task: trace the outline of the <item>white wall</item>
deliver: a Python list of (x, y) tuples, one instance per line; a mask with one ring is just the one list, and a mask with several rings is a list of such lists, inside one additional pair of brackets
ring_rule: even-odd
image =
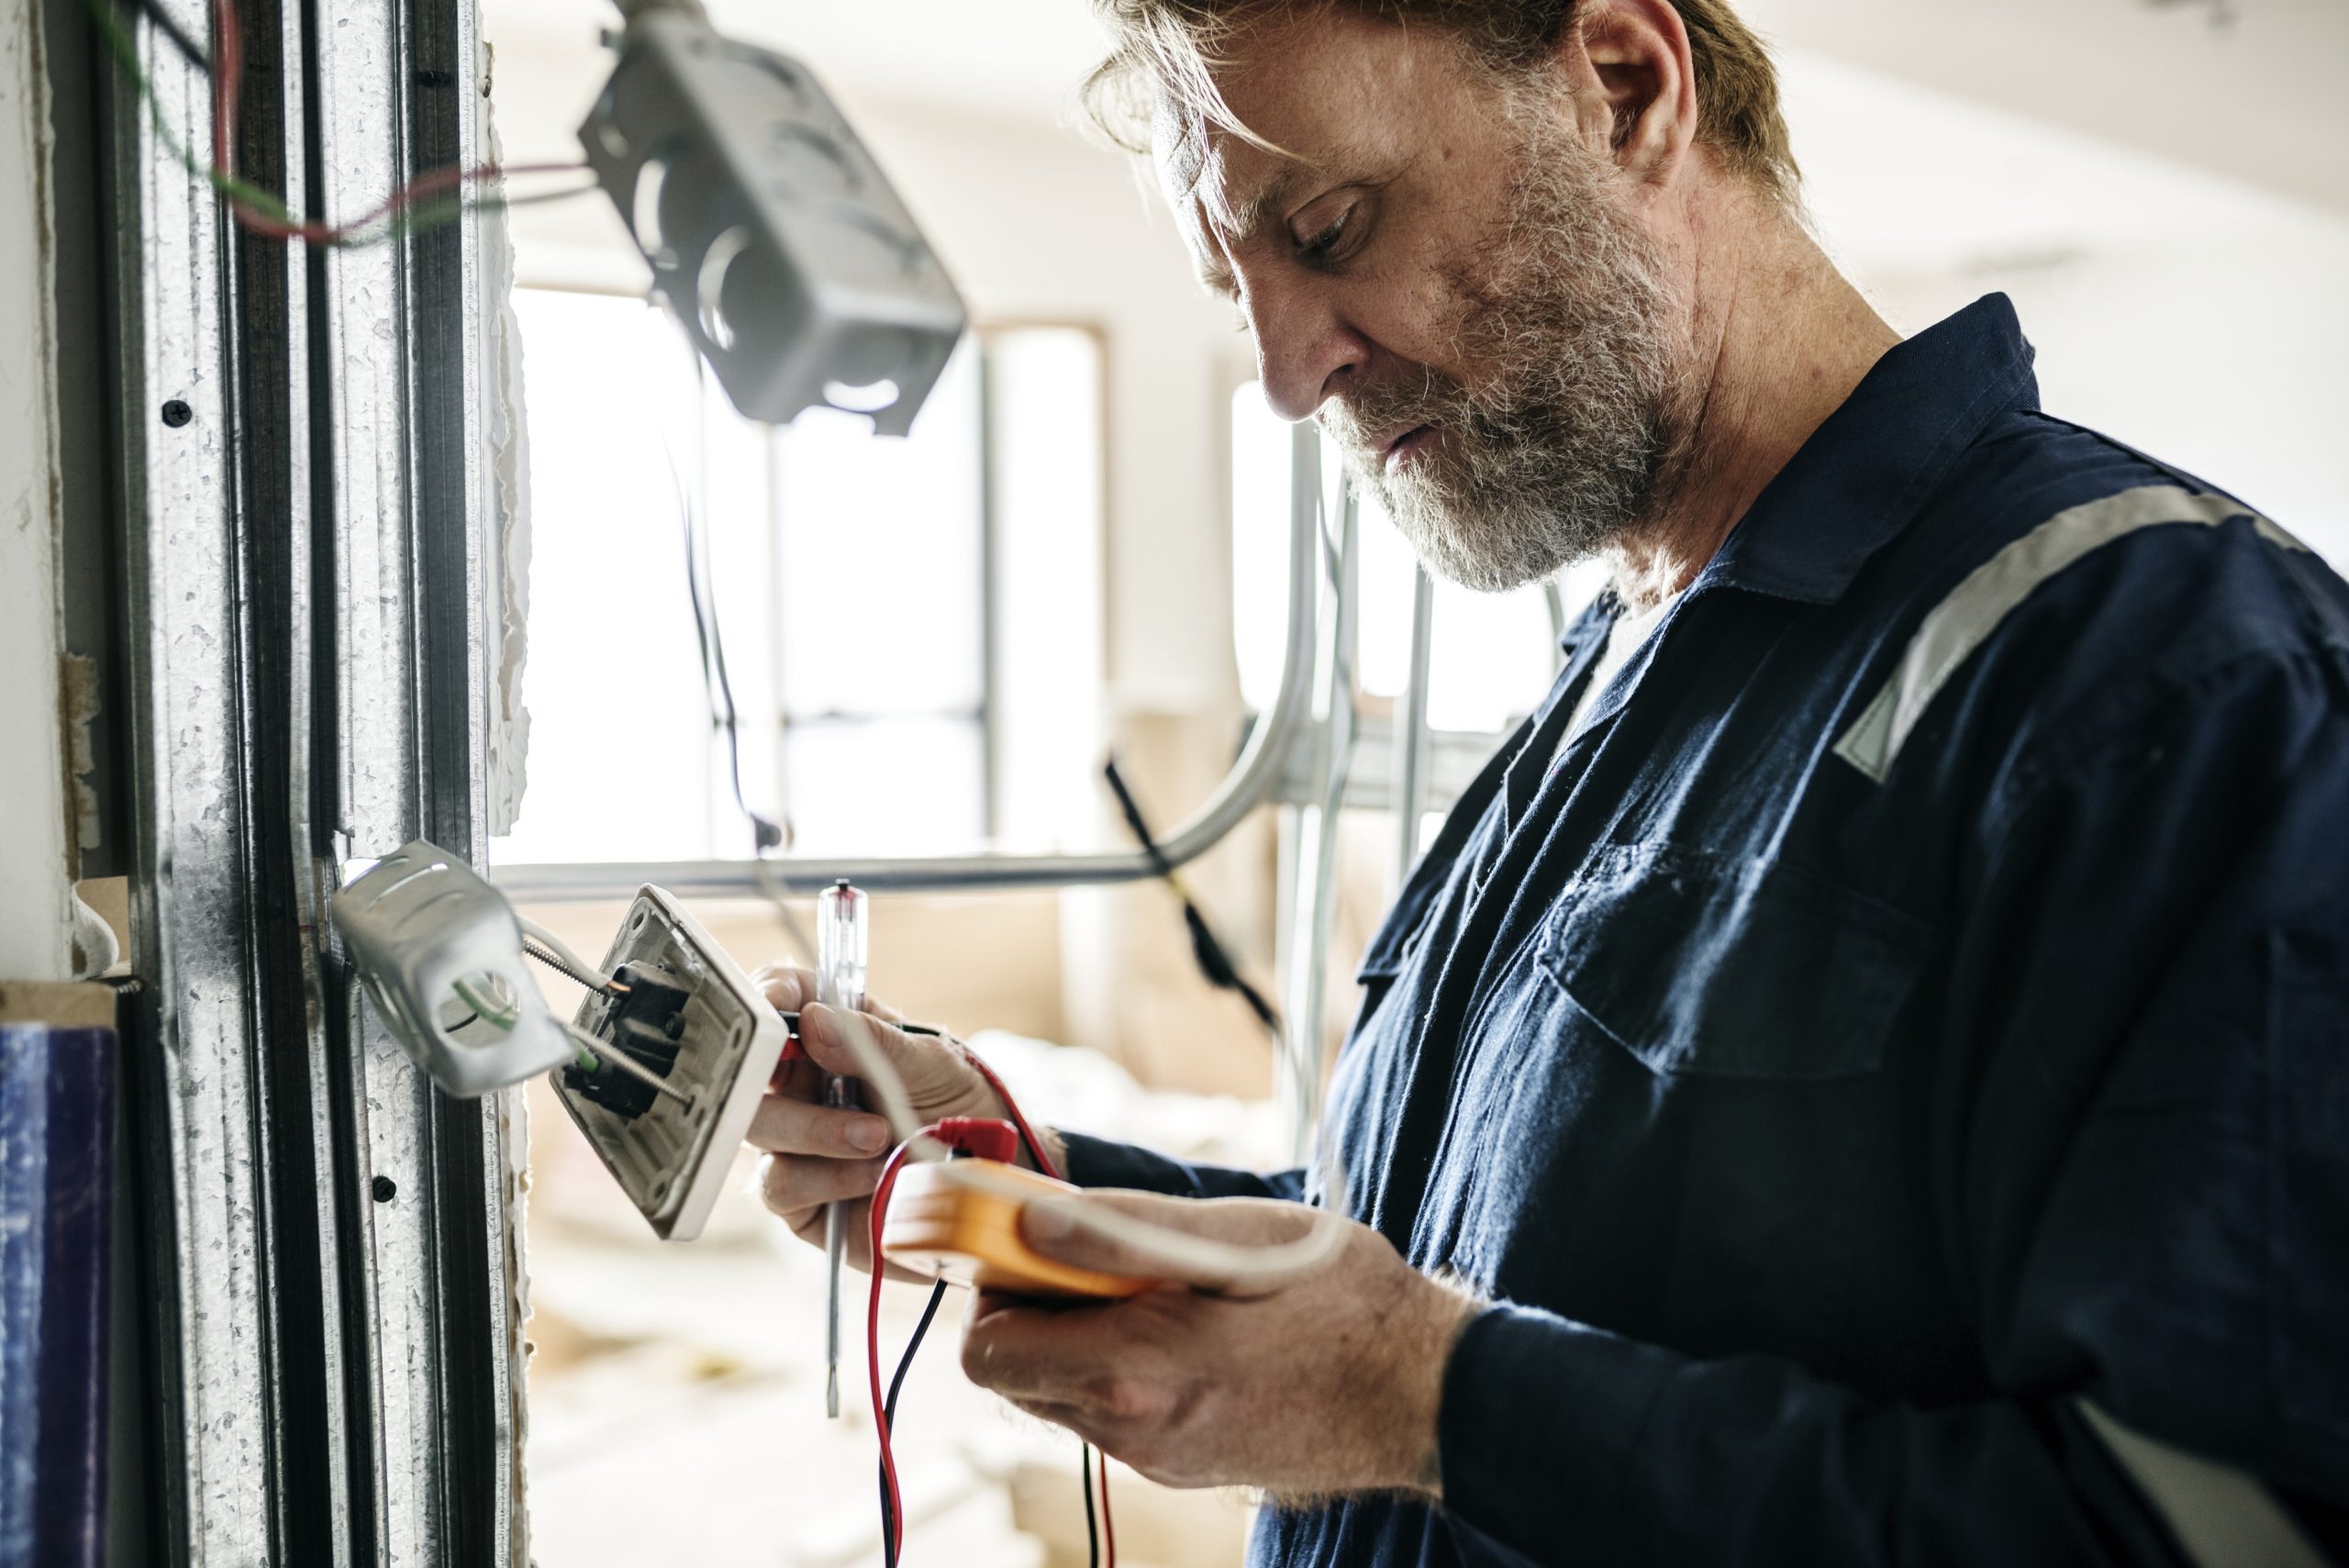
[(49, 222), (41, 183), (50, 161), (48, 95), (40, 63), (39, 25), (33, 0), (0, 0), (0, 342), (8, 357), (0, 361), (0, 802), (6, 815), (0, 831), (0, 978), (51, 980), (70, 977), (70, 904), (59, 703), (61, 634), (57, 596), (55, 413), (50, 305)]
[(2043, 405), (2238, 493), (2343, 567), (2349, 562), (2349, 211), (2291, 198), (1987, 103), (1800, 51), (1782, 58), (1788, 118), (1816, 226), (1833, 254), (1899, 329), (1914, 332), (1992, 289), (2009, 293), (2035, 347)]
[(1186, 712), (1228, 706), (1237, 699), (1231, 644), (1223, 413), (1229, 364), (1249, 359), (1228, 313), (1198, 290), (1159, 197), (1140, 188), (1124, 156), (1085, 143), (1070, 132), (877, 103), (862, 126), (983, 317), (1084, 317), (1106, 328), (1109, 342), (1108, 667), (1115, 706)]

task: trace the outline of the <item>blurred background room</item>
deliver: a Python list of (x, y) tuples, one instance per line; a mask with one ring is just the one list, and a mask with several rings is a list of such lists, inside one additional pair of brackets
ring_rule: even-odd
[[(818, 410), (779, 432), (739, 419), (646, 295), (644, 263), (607, 203), (564, 202), (512, 213), (513, 309), (527, 454), (526, 648), (513, 700), (527, 718), (527, 758), (493, 779), (513, 811), (492, 862), (571, 890), (525, 910), (593, 954), (618, 923), (630, 863), (752, 860), (752, 812), (785, 828), (790, 854), (846, 857), (1130, 850), (1099, 768), (1112, 754), (1162, 829), (1208, 797), (1281, 677), (1292, 442), (1257, 391), (1248, 339), (1198, 286), (1167, 214), (1130, 158), (1081, 130), (1074, 92), (1099, 50), (1084, 0), (718, 0), (718, 26), (805, 60), (841, 102), (963, 287), (975, 325), (907, 441), (869, 441), (860, 420)], [(1742, 7), (1778, 50), (1809, 214), (1828, 248), (1898, 328), (1913, 332), (1991, 290), (2010, 295), (2035, 345), (2046, 406), (2210, 477), (2349, 567), (2349, 100), (2328, 77), (2349, 57), (2349, 13), (2323, 0), (1754, 1)], [(686, 1248), (656, 1243), (553, 1101), (531, 1090), (528, 1490), (533, 1556), (543, 1568), (663, 1562), (819, 1568), (876, 1562), (870, 1417), (821, 1415), (822, 1262), (758, 1206), (748, 1162), (705, 1238)], [(1156, 881), (1066, 890), (882, 895), (874, 919), (873, 994), (975, 1040), (1043, 1119), (1241, 1164), (1281, 1160), (1271, 1041), (1243, 1003), (1201, 981), (1174, 893)], [(973, 1392), (939, 1341), (913, 1372), (900, 1440), (913, 1551), (975, 1568), (1073, 1568), (1085, 1550), (1073, 1444)], [(1495, 600), (1437, 585), (1426, 706), (1435, 738), (1422, 839), (1456, 783), (1544, 693), (1554, 669), (1555, 621), (1597, 590), (1585, 575)], [(568, 160), (603, 68), (591, 6), (575, 0), (484, 0), (497, 128), (508, 161)], [(1186, 875), (1246, 975), (1272, 989), (1289, 967), (1280, 889), (1306, 817), (1259, 812)], [(1356, 755), (1378, 756), (1410, 667), (1414, 567), (1401, 539), (1369, 513), (1360, 529)], [(1394, 795), (1355, 791), (1336, 833), (1322, 1060), (1348, 1020), (1353, 964), (1399, 874)], [(1123, 1561), (1181, 1568), (1238, 1561), (1247, 1499), (1162, 1492), (1119, 1473)], [(744, 966), (807, 956), (781, 909), (746, 872), (739, 893), (695, 907)], [(909, 1328), (920, 1294), (894, 1286), (882, 1322), (893, 1347)], [(729, 696), (713, 701), (697, 621), (720, 639)]]

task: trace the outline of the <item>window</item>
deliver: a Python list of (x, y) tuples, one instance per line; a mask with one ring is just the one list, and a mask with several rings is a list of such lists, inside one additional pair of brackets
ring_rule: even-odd
[(1050, 837), (1062, 771), (1086, 785), (1088, 759), (1059, 752), (1089, 746), (1099, 684), (1101, 349), (1095, 333), (1069, 326), (1008, 327), (966, 338), (904, 441), (873, 438), (867, 420), (818, 408), (780, 431), (740, 418), (662, 311), (631, 297), (524, 289), (515, 296), (523, 345), (531, 526), (523, 702), (529, 722), (527, 790), (515, 828), (492, 845), (500, 863), (748, 858), (752, 833), (733, 795), (727, 737), (706, 686), (686, 566), (689, 511), (733, 697), (746, 805), (793, 829), (795, 853), (909, 855), (970, 851), (1002, 832)]
[[(1555, 670), (1555, 646), (1542, 591), (1537, 584), (1496, 597), (1437, 581), (1427, 711), (1432, 729), (1482, 733), (1502, 732), (1541, 703)], [(1286, 573), (1291, 430), (1266, 406), (1259, 384), (1252, 381), (1234, 391), (1230, 404), (1235, 640), (1244, 701), (1259, 711), (1270, 703), (1279, 677)], [(1366, 697), (1389, 700), (1400, 695), (1408, 677), (1415, 560), (1410, 547), (1382, 512), (1375, 495), (1364, 494), (1360, 508), (1359, 687)], [(1587, 602), (1598, 585), (1591, 573), (1567, 573), (1564, 589), (1570, 608)], [(1333, 495), (1341, 461), (1334, 444), (1324, 437), (1322, 463)]]

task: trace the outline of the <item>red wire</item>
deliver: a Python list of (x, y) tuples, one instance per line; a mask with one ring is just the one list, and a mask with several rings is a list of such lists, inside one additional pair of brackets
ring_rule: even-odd
[(870, 1392), (884, 1476), (890, 1505), (890, 1558), (901, 1560), (904, 1515), (881, 1376), (878, 1340), (878, 1322), (885, 1271), (881, 1249), (884, 1222), (892, 1187), (911, 1147), (910, 1140), (890, 1155), (875, 1188), (871, 1206), (869, 1273), (871, 1281), (867, 1324), (867, 1354)]
[[(1000, 1077), (974, 1051), (956, 1041), (965, 1060), (993, 1089), (1003, 1105), (1008, 1117), (1019, 1131), (1039, 1170), (1050, 1177), (1064, 1179), (1046, 1153), (1042, 1144)], [(1104, 1450), (1099, 1468), (1099, 1497), (1108, 1568), (1116, 1568), (1116, 1547), (1109, 1496), (1108, 1457)], [(875, 1254), (878, 1258), (878, 1230), (876, 1227)]]
[[(886, 1210), (896, 1178), (907, 1160), (910, 1140), (892, 1152), (877, 1182), (871, 1205), (867, 1338), (868, 1377), (882, 1469), (889, 1499), (891, 1530), (890, 1557), (902, 1562), (904, 1514), (880, 1370), (878, 1322), (885, 1267), (881, 1247)], [(1041, 1173), (1061, 1180), (1061, 1173), (1046, 1153), (1042, 1143), (997, 1074), (973, 1051), (956, 1040), (963, 1056), (996, 1094)], [(1100, 1512), (1108, 1568), (1116, 1568), (1116, 1540), (1110, 1502), (1107, 1451), (1103, 1452), (1099, 1468)]]
[(1064, 1179), (1046, 1153), (1042, 1143), (1022, 1114), (1002, 1080), (986, 1063), (965, 1045), (954, 1041), (966, 1062), (982, 1076), (1002, 1102), (1008, 1116), (1020, 1135), (1033, 1162), (1041, 1173), (1056, 1179)]
[[(332, 246), (381, 219), (402, 213), (427, 196), (501, 176), (577, 171), (584, 166), (574, 163), (540, 163), (509, 166), (486, 164), (465, 168), (451, 166), (427, 172), (399, 187), (391, 195), (358, 217), (341, 224), (284, 219), (258, 207), (243, 195), (223, 193), (231, 217), (242, 228), (269, 239)], [(240, 25), (234, 0), (214, 0), (217, 38), (213, 110), (213, 166), (223, 178), (234, 179), (234, 122), (241, 89), (242, 55)]]
[(232, 0), (215, 0), (216, 28), (218, 34), (214, 81), (213, 161), (216, 169), (233, 176), (233, 117), (240, 97), (242, 59), (240, 25)]
[(1109, 1499), (1108, 1455), (1105, 1449), (1099, 1452), (1099, 1481), (1100, 1508), (1104, 1537), (1106, 1568), (1116, 1568), (1117, 1556), (1116, 1540)]

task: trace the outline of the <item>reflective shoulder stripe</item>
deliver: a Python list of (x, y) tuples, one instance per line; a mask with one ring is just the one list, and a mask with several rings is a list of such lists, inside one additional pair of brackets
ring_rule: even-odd
[(2165, 1521), (2188, 1559), (2200, 1568), (2332, 1568), (2264, 1485), (2250, 1474), (2166, 1445), (2124, 1426), (2095, 1404), (2084, 1398), (2075, 1402), (2079, 1413)]
[(2039, 585), (2096, 549), (2147, 527), (2190, 524), (2215, 526), (2235, 517), (2248, 517), (2262, 536), (2286, 549), (2306, 550), (2276, 524), (2226, 497), (2165, 484), (2127, 490), (2062, 512), (2004, 548), (1959, 584), (1925, 618), (1909, 643), (1900, 662), (1864, 711), (1838, 738), (1834, 752), (1874, 780), (1881, 782), (1932, 701), (1959, 667)]

